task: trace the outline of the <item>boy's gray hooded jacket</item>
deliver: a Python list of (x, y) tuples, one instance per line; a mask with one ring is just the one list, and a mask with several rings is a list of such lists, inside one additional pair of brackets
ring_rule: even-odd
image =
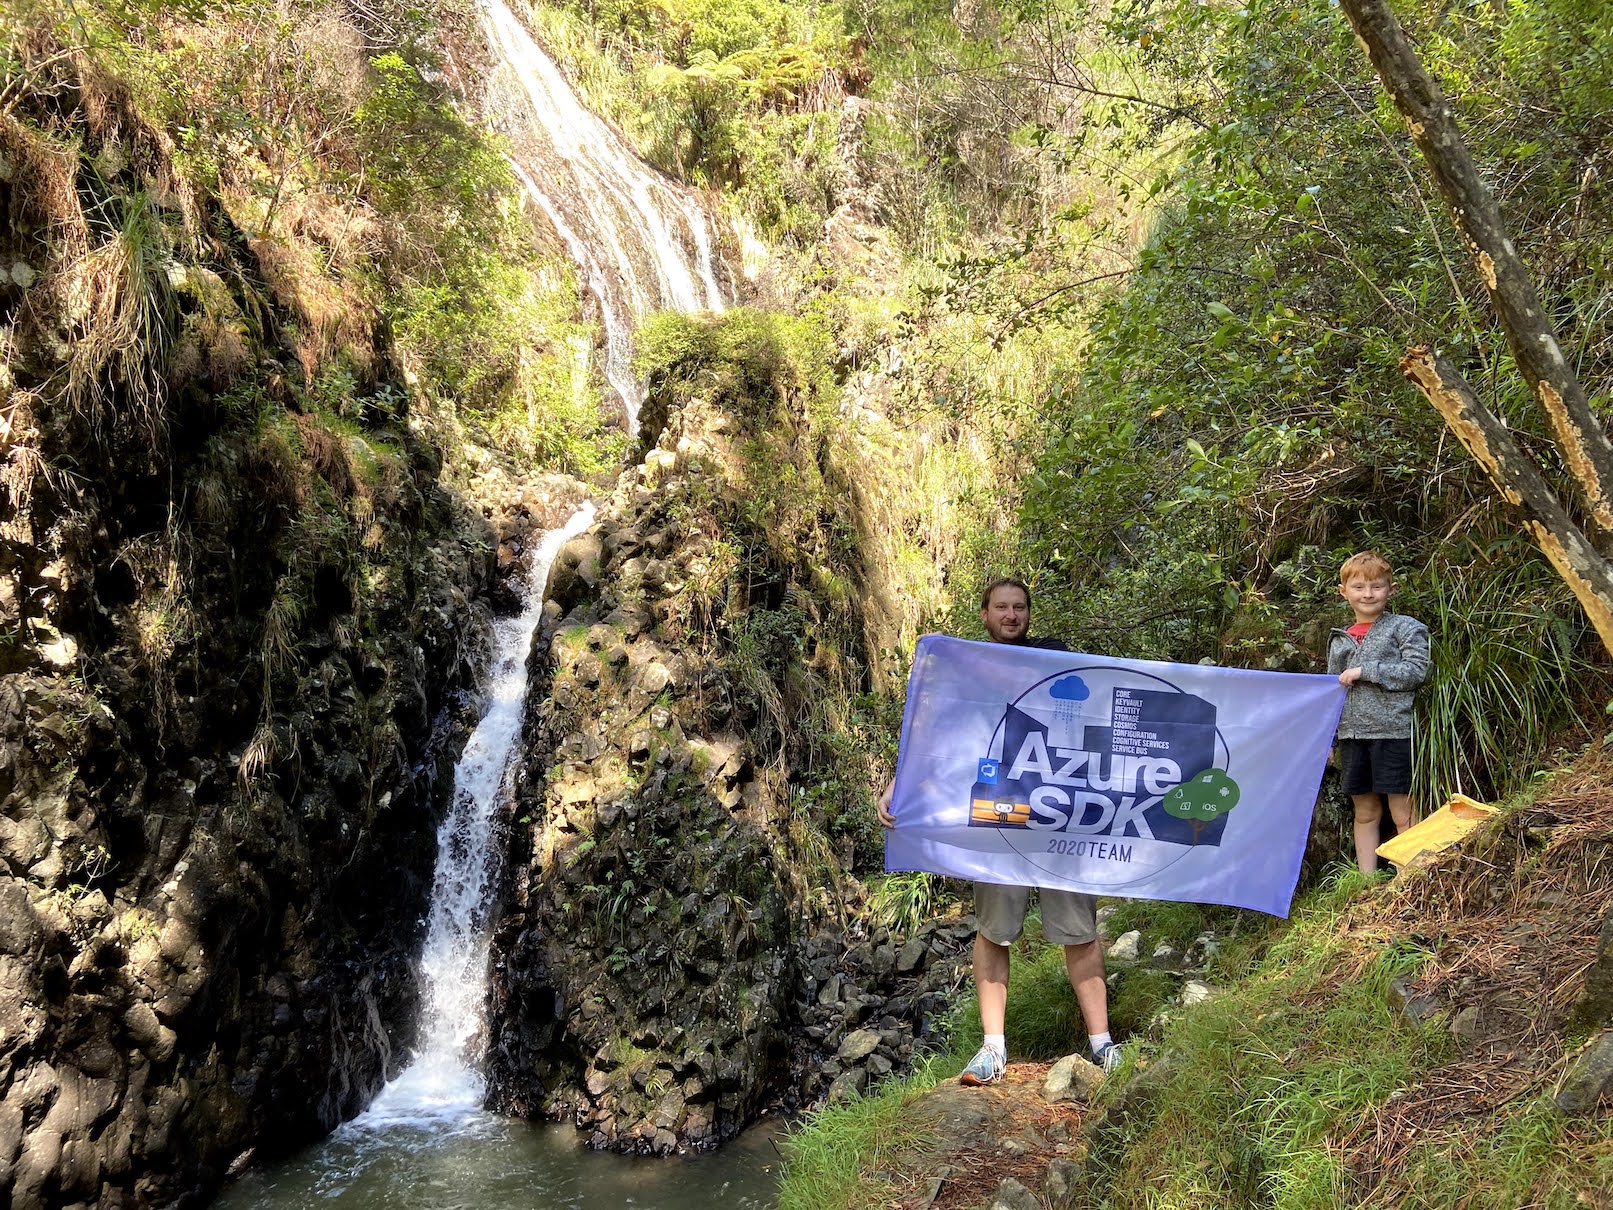
[(1411, 738), (1413, 691), (1425, 680), (1430, 652), (1428, 627), (1410, 617), (1386, 612), (1381, 615), (1359, 642), (1343, 628), (1332, 629), (1328, 650), (1328, 672), (1337, 675), (1356, 665), (1362, 669), (1361, 679), (1349, 689), (1338, 727), (1338, 737), (1352, 739)]

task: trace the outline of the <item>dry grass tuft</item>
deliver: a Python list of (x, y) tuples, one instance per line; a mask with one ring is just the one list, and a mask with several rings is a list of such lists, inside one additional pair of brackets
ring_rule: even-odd
[[(130, 422), (154, 443), (165, 430), (166, 359), (172, 343), (174, 308), (165, 268), (170, 259), (167, 230), (158, 207), (176, 205), (189, 217), (194, 207), (168, 160), (168, 140), (138, 116), (126, 86), (101, 72), (84, 53), (64, 53), (48, 34), (18, 40), (22, 77), (37, 87), (75, 94), (74, 128), (59, 139), (11, 113), (0, 114), (0, 147), (12, 169), (7, 218), (13, 231), (33, 233), (43, 264), (19, 317), (31, 345), (67, 349), (60, 387), (68, 404), (103, 434), (116, 422)], [(143, 183), (133, 190), (109, 191), (99, 176), (134, 175)], [(87, 208), (82, 196), (108, 195)], [(99, 165), (88, 179), (80, 165)]]
[(375, 341), (375, 315), (358, 286), (330, 279), (318, 262), (312, 248), (302, 241), (286, 242), (273, 238), (254, 238), (247, 241), (275, 301), (297, 318), (297, 356), (307, 380), (312, 382), (322, 367), (342, 353), (359, 378), (369, 380), (381, 364)]
[(194, 251), (199, 250), (199, 217), (194, 193), (173, 164), (174, 144), (165, 131), (149, 122), (139, 111), (133, 94), (124, 80), (103, 70), (90, 55), (79, 53), (72, 58), (78, 77), (80, 111), (84, 120), (87, 147), (97, 150), (97, 161), (106, 169), (134, 175), (139, 190), (147, 193), (157, 207), (179, 212), (187, 244)]
[(304, 465), (300, 451), (294, 447), (281, 425), (266, 424), (244, 461), (242, 479), (247, 490), (266, 507), (295, 512), (302, 507), (306, 494)]
[(324, 192), (305, 192), (286, 202), (280, 209), (280, 219), (291, 236), (316, 242), (324, 249), (331, 267), (338, 272), (372, 260), (383, 253), (386, 242), (381, 218), (367, 205), (359, 201), (344, 201)]
[(335, 496), (344, 503), (353, 497), (360, 484), (360, 479), (354, 469), (345, 438), (327, 428), (317, 416), (305, 414), (295, 417), (305, 455), (321, 476), (326, 480)]
[(166, 270), (167, 252), (161, 226), (146, 195), (138, 193), (126, 199), (116, 230), (65, 269), (61, 286), (72, 323), (65, 393), (70, 406), (88, 417), (96, 432), (107, 433), (112, 424), (131, 421), (155, 444), (166, 432), (167, 359), (174, 340), (176, 307)]
[(197, 633), (197, 617), (189, 599), (191, 555), (185, 529), (174, 523), (165, 532), (131, 540), (120, 553), (118, 561), (127, 567), (137, 588), (138, 601), (121, 619), (122, 642), (145, 671), (150, 688), (150, 703), (158, 742), (162, 740), (169, 717), (176, 706), (175, 674), (181, 651), (187, 648)]
[(38, 449), (40, 434), (33, 415), (39, 397), (29, 390), (15, 390), (0, 413), (0, 449), (4, 449), (4, 461), (0, 463), (0, 539), (30, 545), (35, 541), (29, 506), (38, 482), (50, 472)]
[(292, 34), (291, 43), (305, 64), (311, 86), (318, 95), (336, 101), (335, 112), (345, 117), (354, 112), (368, 96), (368, 50), (363, 34), (356, 28), (350, 14), (358, 5), (333, 4), (315, 12), (302, 21)]
[(40, 131), (7, 114), (0, 114), (0, 150), (11, 167), (10, 189), (3, 191), (8, 203), (5, 218), (10, 229), (16, 232), (37, 231), (43, 249), (49, 251), (58, 263), (71, 262), (89, 251), (89, 229), (75, 190), (77, 156), (75, 148), (57, 144)]

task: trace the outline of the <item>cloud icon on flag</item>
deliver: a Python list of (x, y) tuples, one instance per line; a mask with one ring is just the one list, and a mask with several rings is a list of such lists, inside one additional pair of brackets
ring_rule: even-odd
[(1072, 675), (1056, 681), (1048, 691), (1053, 699), (1068, 701), (1085, 701), (1091, 696), (1091, 690), (1080, 676)]

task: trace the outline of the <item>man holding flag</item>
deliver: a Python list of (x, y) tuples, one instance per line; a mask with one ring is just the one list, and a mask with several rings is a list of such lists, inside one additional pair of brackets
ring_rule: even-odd
[[(964, 1085), (988, 1085), (1000, 1079), (1006, 1067), (1005, 1020), (1012, 944), (1021, 934), (1032, 888), (976, 881), (974, 887), (977, 927), (972, 964), (984, 1037), (983, 1045), (959, 1077)], [(1040, 891), (1043, 933), (1048, 943), (1063, 945), (1067, 974), (1088, 1032), (1092, 1060), (1107, 1072), (1120, 1062), (1120, 1052), (1109, 1032), (1104, 960), (1097, 933), (1095, 896), (1073, 891), (1045, 888)], [(982, 596), (980, 616), (990, 643), (1067, 650), (1059, 641), (1030, 638), (1030, 590), (1021, 580), (1001, 577), (988, 585)], [(897, 823), (891, 808), (895, 779), (881, 795), (877, 809), (881, 824), (890, 829)]]

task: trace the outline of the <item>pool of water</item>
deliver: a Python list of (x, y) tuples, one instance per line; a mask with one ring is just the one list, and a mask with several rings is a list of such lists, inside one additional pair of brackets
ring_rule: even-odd
[(279, 1210), (328, 1206), (351, 1210), (561, 1210), (613, 1210), (622, 1206), (660, 1210), (767, 1210), (776, 1204), (780, 1163), (774, 1126), (762, 1123), (715, 1153), (646, 1159), (592, 1151), (582, 1145), (583, 1136), (568, 1124), (535, 1124), (479, 1112), (443, 1122), (408, 1121), (349, 1123), (325, 1141), (283, 1162), (250, 1169), (220, 1195), (215, 1210)]

